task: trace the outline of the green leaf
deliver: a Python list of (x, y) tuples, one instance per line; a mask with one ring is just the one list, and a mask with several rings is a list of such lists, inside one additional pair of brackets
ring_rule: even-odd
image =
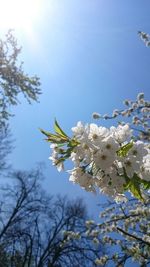
[(120, 157), (124, 157), (128, 154), (129, 150), (133, 147), (133, 142), (131, 142), (123, 146), (117, 151), (117, 155)]
[(71, 139), (68, 143), (68, 147), (73, 148), (80, 144), (77, 140), (73, 139)]
[(52, 134), (51, 133), (44, 130), (40, 128), (38, 129), (40, 130), (42, 134), (46, 135), (48, 137), (54, 135)]
[(138, 199), (143, 201), (145, 199), (143, 199), (140, 186), (141, 186), (141, 180), (135, 173), (134, 176), (129, 180), (128, 181), (125, 186), (125, 190), (129, 190), (133, 195), (135, 197)]
[(142, 179), (137, 176), (137, 174), (133, 174), (135, 175), (130, 179), (129, 178), (125, 180), (127, 181), (127, 182), (125, 186), (125, 190), (130, 190), (135, 197), (143, 201), (144, 200), (141, 193), (141, 189), (147, 190), (150, 189), (150, 181), (147, 181)]
[(54, 129), (56, 133), (57, 134), (64, 138), (68, 140), (68, 137), (65, 133), (61, 128), (58, 123), (56, 119), (55, 120)]
[(134, 182), (133, 181), (130, 185), (130, 191), (134, 196), (135, 197), (138, 199), (142, 200), (143, 201), (144, 200), (141, 193), (140, 186), (138, 183)]
[(39, 130), (43, 133), (41, 134), (43, 134), (48, 138), (46, 140), (49, 142), (58, 144), (62, 145), (66, 142), (67, 142), (66, 138), (63, 137), (59, 135), (53, 134), (42, 129)]
[(64, 145), (64, 143), (60, 143), (56, 146), (59, 148), (63, 147)]
[(58, 136), (54, 136), (56, 137), (48, 137), (46, 140), (49, 142), (56, 144), (63, 145), (61, 144), (65, 141), (63, 140), (61, 140), (63, 139)]
[(144, 189), (146, 190), (150, 189), (150, 181), (147, 181), (139, 178), (141, 181), (141, 183)]

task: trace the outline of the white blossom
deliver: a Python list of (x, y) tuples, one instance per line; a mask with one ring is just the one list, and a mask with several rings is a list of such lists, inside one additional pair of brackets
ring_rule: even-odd
[(148, 154), (148, 151), (145, 145), (142, 141), (137, 141), (133, 143), (133, 146), (129, 151), (128, 155), (130, 156), (130, 155), (136, 159), (136, 161), (141, 161), (144, 157), (145, 156)]
[(117, 194), (115, 198), (116, 203), (125, 202), (129, 201), (128, 200), (127, 197), (123, 194)]
[(104, 150), (99, 150), (93, 155), (93, 159), (97, 168), (99, 168), (103, 170), (108, 170), (109, 167), (111, 167), (116, 157), (115, 153), (111, 153), (106, 149)]
[(74, 150), (71, 155), (71, 159), (74, 163), (75, 167), (78, 167), (79, 166), (81, 161), (83, 161), (84, 164), (89, 164), (91, 161), (91, 155), (92, 157), (91, 151), (88, 145), (89, 144), (83, 143), (79, 145), (74, 149)]
[(100, 144), (100, 146), (99, 144), (101, 150), (106, 151), (110, 153), (116, 154), (114, 153), (119, 150), (119, 146), (120, 147), (118, 142), (111, 136), (109, 135), (108, 137), (104, 138), (102, 142)]
[(71, 182), (78, 184), (87, 191), (94, 192), (95, 192), (93, 180), (93, 178), (90, 174), (86, 173), (85, 173), (83, 169), (79, 167), (80, 168), (76, 168), (68, 172), (72, 173), (71, 174), (69, 180), (69, 181), (73, 181)]
[(145, 99), (144, 98), (144, 93), (142, 92), (137, 95), (137, 100)]
[(103, 127), (97, 127), (99, 126), (93, 123), (91, 125), (90, 123), (89, 130), (90, 128), (89, 132), (89, 136), (88, 137), (91, 142), (91, 145), (98, 146), (98, 148), (100, 144), (103, 139), (108, 136), (109, 132), (109, 130), (107, 128)]
[(126, 125), (121, 126), (123, 125), (120, 125), (117, 127), (112, 126), (110, 129), (112, 135), (115, 139), (117, 142), (122, 143), (126, 141), (128, 141), (128, 140), (132, 135), (132, 131), (129, 126), (128, 124), (124, 124)]
[(140, 175), (139, 173), (140, 178), (146, 180), (146, 181), (150, 181), (150, 154), (148, 154), (145, 158), (144, 156), (143, 165), (141, 166)]
[(57, 147), (57, 145), (53, 144), (52, 143), (50, 147), (52, 150), (52, 154), (49, 158), (52, 162), (53, 165), (56, 166), (56, 167), (59, 172), (63, 170), (64, 170), (64, 166), (63, 161), (59, 161), (61, 162), (57, 161), (59, 160), (59, 151)]
[(140, 170), (140, 166), (139, 162), (137, 162), (135, 158), (132, 156), (131, 156), (127, 158), (126, 157), (123, 163), (124, 166), (128, 177), (131, 178), (133, 177), (134, 173), (138, 173)]
[(104, 266), (104, 265), (107, 261), (108, 260), (108, 256), (106, 255), (100, 258), (101, 259), (96, 259), (95, 262), (95, 264), (100, 266)]
[(86, 125), (84, 126), (80, 120), (77, 124), (78, 125), (72, 128), (73, 134), (76, 139), (81, 141), (85, 140), (88, 133), (88, 125)]

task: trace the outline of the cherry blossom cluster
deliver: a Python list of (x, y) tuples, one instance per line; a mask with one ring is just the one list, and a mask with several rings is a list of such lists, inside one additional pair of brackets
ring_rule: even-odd
[(125, 201), (125, 191), (129, 191), (135, 197), (141, 200), (145, 200), (145, 190), (148, 194), (150, 187), (150, 147), (149, 143), (150, 139), (150, 128), (149, 124), (150, 116), (150, 102), (144, 99), (144, 93), (139, 93), (135, 101), (129, 99), (124, 101), (126, 108), (121, 110), (115, 109), (111, 115), (101, 115), (97, 113), (93, 113), (93, 119), (118, 119), (118, 117), (123, 117), (124, 121), (119, 122), (118, 127), (113, 126), (109, 128), (103, 127), (93, 123), (85, 125), (79, 121), (76, 126), (72, 128), (73, 137), (69, 137), (61, 128), (55, 119), (54, 129), (55, 133), (51, 133), (41, 130), (41, 131), (47, 138), (46, 140), (51, 143), (52, 154), (50, 157), (52, 164), (56, 166), (59, 172), (64, 169), (64, 162), (69, 159), (73, 162), (73, 168), (69, 172), (70, 175), (69, 180), (75, 184), (79, 185), (87, 191), (94, 192), (98, 190), (107, 195), (114, 198), (117, 202), (121, 200)]
[[(79, 121), (76, 126), (72, 128), (73, 137), (69, 138), (62, 130), (58, 124), (56, 130), (57, 140), (49, 133), (49, 141), (53, 143), (51, 144), (52, 154), (49, 159), (53, 161), (52, 162), (58, 169), (60, 171), (64, 169), (64, 161), (69, 158), (73, 163), (73, 169), (68, 171), (70, 175), (69, 180), (75, 184), (77, 184), (87, 191), (94, 192), (99, 191), (115, 199), (116, 201), (125, 200), (124, 192), (127, 190), (131, 192), (137, 198), (142, 199), (143, 195), (141, 190), (141, 186), (147, 188), (150, 186), (150, 158), (148, 145), (141, 141), (132, 139), (132, 131), (128, 124), (115, 126), (109, 128), (103, 127), (93, 123), (84, 125)], [(60, 139), (57, 139), (59, 135)]]

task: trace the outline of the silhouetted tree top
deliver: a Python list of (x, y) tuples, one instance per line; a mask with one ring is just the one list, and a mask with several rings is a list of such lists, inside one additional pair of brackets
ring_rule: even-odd
[(42, 189), (39, 181), (41, 178), (42, 173), (38, 170), (33, 170), (29, 172), (20, 172), (22, 171), (13, 172), (10, 177), (11, 177), (13, 184), (6, 185), (0, 188), (0, 242), (1, 250), (0, 267), (3, 266), (4, 260), (9, 262), (4, 266), (8, 267), (12, 266), (19, 267), (23, 267), (27, 266), (32, 267), (54, 267), (58, 266), (65, 267), (78, 267), (76, 266), (91, 267), (96, 266), (95, 261), (98, 258), (103, 254), (103, 250), (100, 235), (97, 236), (96, 240), (93, 240), (93, 235), (89, 236), (87, 234), (87, 230), (86, 221), (88, 217), (85, 205), (81, 199), (77, 199), (73, 201), (68, 200), (66, 197), (53, 197), (46, 194)]
[(41, 92), (40, 87), (40, 82), (38, 77), (36, 76), (31, 77), (23, 71), (23, 62), (19, 63), (19, 55), (21, 51), (21, 47), (19, 47), (17, 41), (14, 36), (10, 29), (6, 35), (4, 40), (0, 39), (0, 123), (5, 125), (5, 121), (10, 117), (9, 108), (12, 105), (17, 105), (19, 102), (19, 95), (21, 92), (30, 104), (32, 101), (37, 101), (38, 97)]

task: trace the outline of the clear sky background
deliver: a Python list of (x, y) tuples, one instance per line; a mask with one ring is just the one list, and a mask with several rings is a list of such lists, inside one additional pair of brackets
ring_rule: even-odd
[[(98, 204), (103, 200), (101, 195), (95, 196), (90, 193), (85, 192), (78, 186), (73, 184), (68, 181), (69, 175), (66, 173), (58, 173), (49, 160), (50, 152), (49, 145), (43, 141), (43, 137), (38, 129), (40, 127), (46, 130), (52, 131), (55, 116), (63, 129), (70, 135), (71, 129), (80, 120), (84, 122), (92, 122), (92, 113), (96, 111), (102, 114), (111, 113), (114, 108), (121, 108), (123, 100), (128, 98), (134, 100), (138, 92), (144, 92), (147, 99), (150, 95), (150, 49), (144, 46), (143, 42), (139, 38), (137, 34), (138, 30), (150, 33), (150, 0), (131, 0), (59, 0), (41, 0), (41, 5), (38, 11), (38, 15), (28, 29), (20, 25), (19, 22), (15, 26), (15, 35), (19, 43), (22, 47), (22, 53), (20, 59), (24, 61), (24, 69), (30, 75), (37, 74), (41, 80), (41, 84), (42, 94), (39, 99), (40, 103), (35, 103), (29, 106), (24, 99), (20, 97), (21, 104), (12, 110), (15, 115), (11, 120), (11, 127), (13, 135), (15, 139), (15, 148), (9, 159), (15, 168), (20, 169), (30, 169), (40, 162), (45, 162), (44, 172), (46, 177), (43, 185), (50, 194), (65, 194), (71, 197), (83, 197), (88, 205), (90, 213), (97, 217), (99, 210)], [(0, 25), (0, 30), (1, 36), (12, 26), (4, 24), (8, 18), (6, 13), (5, 20)], [(26, 23), (28, 20), (28, 11), (30, 8), (30, 3), (26, 12)], [(2, 7), (0, 12), (3, 13)]]

